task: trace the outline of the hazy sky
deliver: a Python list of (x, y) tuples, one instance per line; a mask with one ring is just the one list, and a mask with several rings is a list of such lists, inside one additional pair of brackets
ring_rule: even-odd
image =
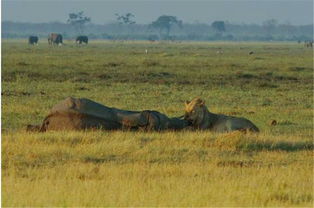
[(264, 21), (272, 18), (276, 19), (281, 23), (289, 23), (298, 25), (303, 24), (313, 24), (313, 0), (211, 0), (195, 1), (191, 0), (187, 1), (171, 0), (140, 0), (115, 0), (117, 1), (95, 0), (2, 0), (2, 21), (6, 20), (24, 22), (48, 22), (55, 21), (66, 22), (69, 12), (84, 11), (85, 15), (91, 17), (93, 23), (102, 24), (115, 21), (115, 13), (123, 14), (130, 12), (134, 14), (136, 23), (150, 23), (161, 15), (173, 15), (186, 22), (192, 22), (210, 23), (216, 20), (227, 20), (233, 23), (256, 23), (260, 24)]

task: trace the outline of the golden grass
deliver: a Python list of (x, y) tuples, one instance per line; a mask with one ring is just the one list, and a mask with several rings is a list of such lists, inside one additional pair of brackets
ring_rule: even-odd
[[(10, 40), (2, 42), (2, 203), (2, 207), (41, 206), (65, 207), (106, 206), (176, 206), (180, 207), (223, 206), (282, 206), (313, 206), (313, 51), (292, 43), (198, 43), (152, 44), (144, 42), (126, 42), (92, 41), (88, 46), (76, 47), (69, 43), (62, 47), (50, 47), (46, 44), (32, 47), (21, 41)], [(28, 133), (23, 130), (27, 124), (39, 124), (52, 106), (67, 96), (85, 97), (107, 105), (130, 110), (157, 110), (170, 116), (181, 116), (184, 110), (184, 101), (200, 95), (212, 112), (248, 118), (260, 128), (261, 134), (245, 134), (238, 132), (227, 134), (215, 134), (207, 131), (157, 132), (97, 131)], [(271, 120), (277, 120), (277, 126), (268, 125)], [(224, 54), (217, 54), (216, 50), (223, 50)], [(254, 55), (248, 55), (248, 51), (254, 51)], [(148, 54), (143, 53), (148, 48)]]
[[(56, 132), (41, 134), (26, 134), (22, 132), (6, 135), (2, 138), (2, 181), (3, 187), (2, 192), (3, 206), (159, 206), (293, 206), (309, 206), (313, 203), (312, 192), (313, 179), (312, 174), (312, 156), (313, 144), (310, 139), (306, 141), (295, 141), (295, 137), (275, 137), (264, 135), (245, 135), (241, 133), (223, 134), (213, 134), (206, 132), (170, 132), (162, 133), (112, 132), (89, 131), (85, 132)], [(269, 144), (259, 149), (251, 146), (257, 144)], [(285, 146), (280, 146), (281, 142), (285, 142)]]

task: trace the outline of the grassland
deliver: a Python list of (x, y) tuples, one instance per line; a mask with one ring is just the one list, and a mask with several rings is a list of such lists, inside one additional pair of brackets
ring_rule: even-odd
[[(50, 47), (43, 43), (35, 47), (29, 46), (23, 41), (4, 40), (2, 47), (2, 206), (212, 206), (313, 206), (313, 51), (295, 43), (165, 43), (93, 41), (87, 46), (78, 47), (68, 41), (64, 47)], [(184, 101), (200, 95), (212, 112), (245, 117), (254, 122), (261, 130), (259, 135), (238, 133), (220, 134), (196, 131), (154, 133), (118, 131), (110, 132), (98, 131), (30, 133), (25, 131), (26, 124), (39, 124), (52, 106), (67, 96), (85, 97), (107, 105), (130, 110), (154, 109), (172, 116), (183, 115)], [(268, 125), (271, 120), (277, 120), (277, 126)], [(248, 55), (251, 50), (254, 54)]]

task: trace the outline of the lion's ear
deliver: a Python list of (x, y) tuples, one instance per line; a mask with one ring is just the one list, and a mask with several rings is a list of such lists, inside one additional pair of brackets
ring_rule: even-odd
[(185, 101), (185, 106), (188, 106), (190, 102), (191, 101)]

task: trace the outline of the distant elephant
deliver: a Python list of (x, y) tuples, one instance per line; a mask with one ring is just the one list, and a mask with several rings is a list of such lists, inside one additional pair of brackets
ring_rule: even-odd
[(53, 33), (51, 33), (48, 37), (48, 43), (49, 45), (53, 45), (57, 44), (55, 45), (63, 44), (63, 38), (61, 34)]
[(92, 129), (115, 130), (123, 129), (134, 130), (153, 130), (157, 131), (168, 130), (178, 130), (187, 127), (188, 122), (182, 119), (176, 118), (169, 118), (165, 115), (156, 111), (130, 111), (107, 107), (88, 99), (84, 98), (80, 99), (69, 97), (64, 100), (53, 107), (50, 112), (41, 125), (28, 125), (26, 130), (44, 132), (50, 130), (77, 130)]
[(33, 45), (38, 44), (38, 37), (36, 36), (29, 36), (28, 41), (29, 44)]
[(76, 43), (82, 44), (83, 43), (88, 44), (88, 37), (86, 36), (78, 36), (76, 39)]
[(305, 41), (305, 45), (304, 43), (305, 47), (307, 47), (308, 49), (308, 47), (312, 48), (313, 46), (313, 41)]

